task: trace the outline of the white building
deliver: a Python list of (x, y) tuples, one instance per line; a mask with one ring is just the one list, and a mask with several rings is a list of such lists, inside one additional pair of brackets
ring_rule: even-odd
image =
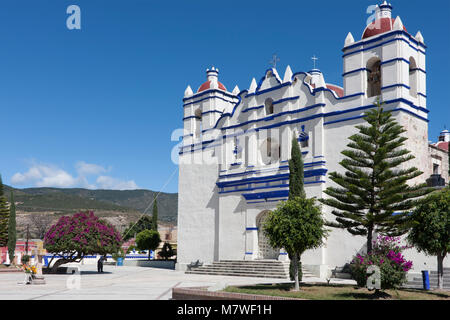
[[(405, 28), (400, 17), (391, 18), (392, 6), (385, 2), (377, 8), (376, 20), (365, 29), (361, 40), (356, 41), (350, 32), (345, 39), (343, 51), (343, 88), (328, 83), (320, 70), (293, 73), (288, 65), (282, 78), (274, 67), (267, 70), (259, 82), (252, 80), (249, 89), (241, 91), (236, 86), (231, 93), (218, 80), (219, 70), (213, 67), (207, 71), (207, 81), (195, 92), (188, 86), (184, 95), (184, 125), (185, 133), (179, 156), (178, 269), (183, 270), (189, 263), (199, 260), (205, 263), (222, 260), (288, 259), (283, 251), (270, 248), (260, 228), (266, 213), (288, 197), (289, 170), (288, 165), (292, 136), (296, 137), (301, 145), (305, 166), (305, 188), (308, 197), (323, 197), (323, 191), (333, 183), (327, 176), (328, 172), (343, 170), (338, 163), (342, 160), (341, 151), (346, 148), (349, 136), (356, 132), (355, 125), (365, 124), (363, 113), (372, 108), (378, 98), (385, 102), (384, 108), (392, 111), (397, 121), (406, 128), (409, 139), (405, 146), (417, 157), (408, 165), (414, 165), (425, 172), (414, 182), (424, 182), (432, 173), (433, 169), (429, 154), (426, 78), (426, 46), (420, 31), (413, 37)], [(348, 263), (365, 244), (365, 238), (350, 235), (347, 231), (334, 229), (321, 249), (306, 252), (302, 257), (303, 265), (323, 277), (328, 269)], [(435, 258), (427, 258), (411, 251), (407, 257), (414, 257), (419, 271), (426, 260), (428, 266), (436, 265)], [(326, 219), (334, 219), (329, 208), (323, 207)]]

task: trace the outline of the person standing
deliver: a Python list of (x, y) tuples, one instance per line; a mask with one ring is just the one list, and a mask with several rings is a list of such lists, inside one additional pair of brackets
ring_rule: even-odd
[(98, 271), (98, 273), (103, 273), (103, 262), (107, 260), (105, 255), (104, 255), (100, 257), (97, 263)]

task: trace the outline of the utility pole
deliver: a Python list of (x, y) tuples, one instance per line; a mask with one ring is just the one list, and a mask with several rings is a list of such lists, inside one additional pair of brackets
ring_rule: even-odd
[(28, 255), (28, 251), (29, 235), (29, 225), (27, 225), (26, 241), (26, 248), (25, 246), (26, 255)]

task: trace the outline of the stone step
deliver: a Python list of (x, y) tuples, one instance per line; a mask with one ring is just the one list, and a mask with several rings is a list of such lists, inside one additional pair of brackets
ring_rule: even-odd
[(282, 264), (260, 263), (254, 263), (250, 262), (246, 263), (240, 262), (224, 262), (220, 261), (218, 262), (213, 262), (212, 264), (222, 265), (233, 266), (258, 266), (277, 267), (289, 267), (289, 265), (287, 264)]
[(193, 268), (185, 273), (192, 274), (224, 275), (233, 276), (259, 277), (288, 279), (289, 275), (289, 263), (273, 260), (251, 260), (247, 261), (243, 260), (221, 260), (208, 264)]
[(273, 274), (269, 274), (249, 273), (241, 273), (235, 272), (237, 273), (227, 272), (217, 272), (197, 271), (186, 271), (186, 274), (197, 274), (212, 275), (233, 276), (251, 277), (266, 278), (274, 278), (287, 279), (287, 275)]
[(200, 266), (201, 267), (217, 267), (236, 268), (255, 269), (273, 269), (284, 270), (288, 270), (288, 268), (286, 268), (283, 266), (275, 266), (255, 265), (233, 265), (221, 264), (217, 264), (213, 263), (215, 264), (211, 264)]

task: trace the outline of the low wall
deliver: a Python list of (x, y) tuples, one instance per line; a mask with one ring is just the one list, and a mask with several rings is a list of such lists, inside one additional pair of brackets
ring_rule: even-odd
[(175, 261), (173, 260), (127, 260), (127, 259), (123, 261), (123, 265), (126, 266), (131, 266), (148, 267), (157, 268), (170, 269), (174, 270), (175, 268)]
[(198, 288), (172, 288), (172, 299), (175, 300), (305, 300), (296, 298), (282, 297), (272, 296), (258, 295), (239, 293), (207, 291), (207, 288)]

